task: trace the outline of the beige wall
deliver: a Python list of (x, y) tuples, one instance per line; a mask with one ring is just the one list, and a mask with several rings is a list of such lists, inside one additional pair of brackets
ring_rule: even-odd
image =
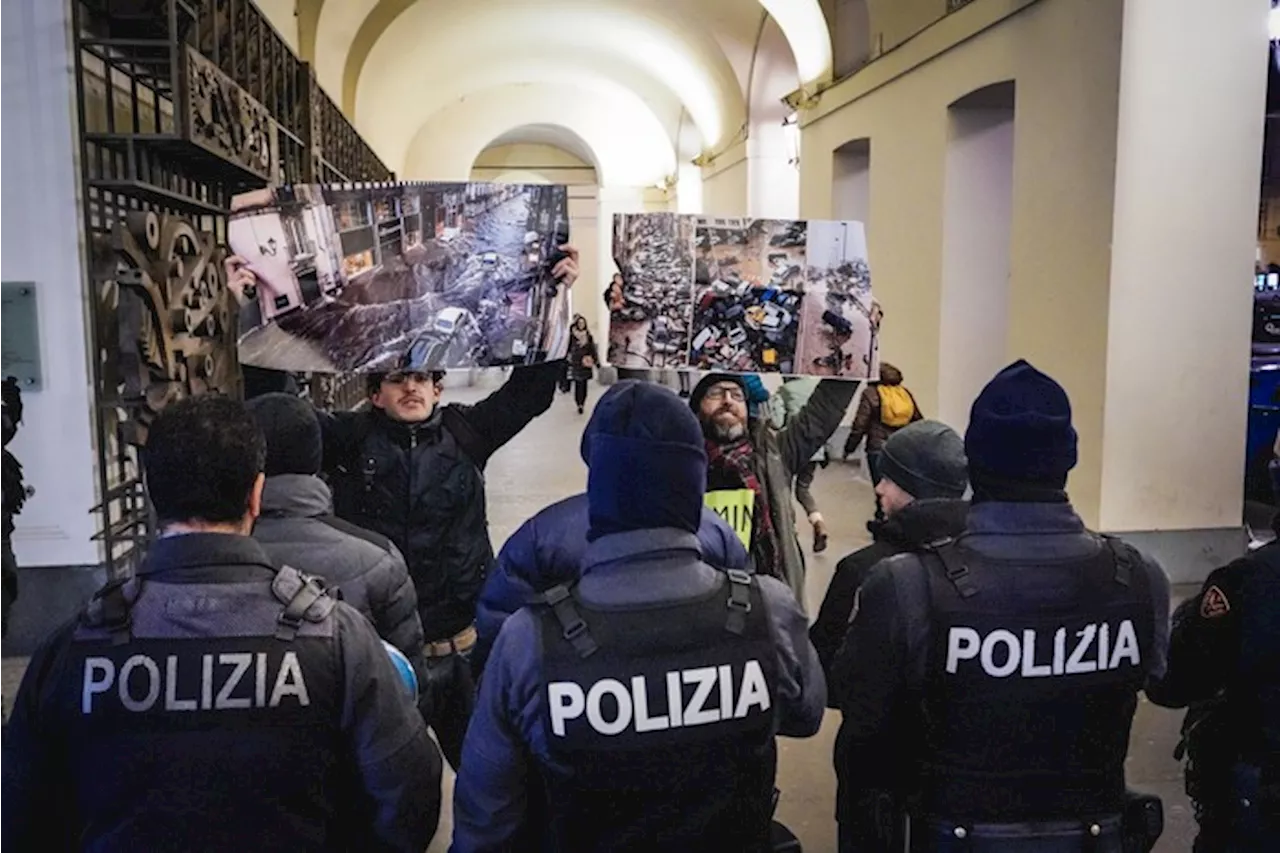
[(938, 412), (940, 300), (949, 105), (966, 94), (996, 82), (1013, 79), (1017, 84), (1007, 360), (1025, 356), (1060, 380), (1074, 399), (1082, 462), (1071, 480), (1072, 495), (1087, 519), (1096, 523), (1099, 504), (1111, 206), (1120, 51), (1120, 2), (977, 0), (825, 93), (818, 107), (808, 113), (802, 142), (801, 215), (816, 219), (833, 215), (833, 150), (850, 139), (871, 138), (869, 253), (875, 291), (887, 311), (881, 354), (901, 367), (926, 412)]
[(867, 0), (870, 23), (870, 52), (872, 56), (894, 49), (922, 30), (938, 20), (946, 14), (947, 0)]
[(716, 162), (703, 168), (702, 213), (713, 216), (742, 216), (748, 213), (749, 184), (748, 180), (749, 166), (745, 146), (740, 144), (719, 157)]

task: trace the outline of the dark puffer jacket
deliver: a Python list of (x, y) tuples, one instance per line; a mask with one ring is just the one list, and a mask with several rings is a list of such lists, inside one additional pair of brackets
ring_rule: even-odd
[(262, 513), (254, 527), (253, 536), (277, 565), (288, 565), (305, 573), (318, 575), (340, 590), (342, 599), (368, 617), (381, 637), (402, 651), (413, 662), (423, 653), (424, 637), (417, 607), (417, 596), (402, 556), (389, 539), (332, 516), (332, 497), (328, 486), (316, 476), (289, 474), (268, 477), (263, 494)]
[[(506, 620), (519, 609), (533, 602), (536, 596), (558, 584), (576, 582), (579, 578), (583, 557), (587, 551), (588, 499), (584, 493), (569, 497), (545, 508), (524, 523), (504, 544), (482, 592), (477, 610), (478, 642), (471, 660), (473, 671), (480, 674), (493, 643)], [(712, 510), (703, 508), (702, 523), (697, 535), (704, 562), (716, 568), (749, 570), (749, 557), (737, 534)]]
[[(879, 562), (900, 553), (916, 550), (929, 543), (945, 537), (958, 535), (964, 528), (969, 505), (965, 500), (934, 499), (914, 501), (884, 521), (870, 521), (867, 526), (874, 540), (870, 545), (848, 555), (839, 561), (816, 620), (810, 629), (810, 639), (816, 649), (826, 675), (830, 679), (831, 665), (843, 641), (849, 625), (857, 592)], [(830, 707), (839, 708), (832, 697)]]
[(446, 639), (465, 629), (474, 620), (476, 600), (494, 556), (488, 533), (483, 471), (488, 459), (531, 421), (549, 407), (566, 363), (558, 361), (514, 369), (511, 380), (478, 404), (439, 406), (428, 420), (414, 424), (393, 421), (380, 410), (320, 415), (324, 438), (324, 470), (330, 474), (337, 516), (390, 538), (403, 553), (416, 589), (421, 620), (427, 641)]

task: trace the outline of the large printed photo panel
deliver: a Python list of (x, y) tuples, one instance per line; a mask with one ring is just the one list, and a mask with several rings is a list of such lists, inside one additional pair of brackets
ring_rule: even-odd
[(610, 312), (609, 359), (615, 366), (685, 368), (731, 372), (829, 376), (863, 379), (879, 376), (878, 336), (881, 313), (872, 295), (864, 228), (859, 222), (776, 220), (708, 217), (658, 213), (616, 216), (613, 246), (617, 270), (604, 295)]
[(368, 372), (408, 369), (428, 371), (536, 363), (564, 357), (571, 314), (568, 290), (549, 274), (569, 237), (565, 187), (468, 183), (386, 183), (268, 188), (233, 198), (227, 243), (257, 276), (257, 287), (240, 311), (239, 352), (241, 363), (287, 371)]

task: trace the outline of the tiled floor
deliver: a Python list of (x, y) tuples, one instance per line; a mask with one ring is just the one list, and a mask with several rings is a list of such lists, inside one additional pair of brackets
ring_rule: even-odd
[[(491, 534), (496, 548), (524, 520), (545, 505), (584, 488), (586, 471), (578, 452), (580, 430), (587, 417), (578, 415), (570, 397), (559, 395), (551, 411), (538, 419), (490, 461), (487, 473)], [(807, 853), (828, 853), (835, 850), (834, 796), (835, 781), (831, 763), (832, 746), (839, 721), (837, 712), (829, 711), (818, 736), (804, 741), (782, 739), (778, 785), (783, 792), (778, 815), (801, 839)], [(1156, 850), (1160, 853), (1189, 850), (1194, 833), (1193, 819), (1182, 789), (1181, 772), (1170, 756), (1176, 742), (1180, 715), (1155, 707), (1142, 698), (1135, 723), (1128, 762), (1130, 786), (1158, 793), (1164, 800), (1167, 828)], [(856, 467), (834, 464), (816, 477), (815, 492), (832, 529), (832, 543), (824, 555), (807, 554), (809, 568), (808, 593), (810, 611), (815, 613), (837, 560), (868, 541), (863, 523), (869, 515), (872, 501), (870, 489)], [(3, 664), (4, 697), (9, 705), (26, 659), (5, 657)], [(446, 809), (432, 851), (446, 851), (451, 830), (450, 807), (453, 779), (446, 779)], [(447, 398), (464, 402), (478, 398), (483, 393), (475, 388), (449, 389)], [(602, 389), (593, 386), (593, 399)]]

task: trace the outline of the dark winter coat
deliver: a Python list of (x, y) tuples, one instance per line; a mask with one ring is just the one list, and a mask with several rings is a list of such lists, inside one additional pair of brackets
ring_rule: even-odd
[[(536, 595), (558, 584), (576, 582), (580, 575), (582, 560), (587, 550), (588, 496), (584, 493), (569, 497), (543, 509), (523, 524), (504, 544), (481, 594), (476, 618), (478, 641), (472, 659), (473, 671), (481, 672), (493, 643), (506, 620), (521, 607), (533, 603)], [(704, 562), (716, 568), (747, 570), (750, 561), (739, 536), (714, 512), (704, 507), (701, 526), (697, 535)]]
[[(815, 622), (810, 629), (810, 638), (817, 651), (825, 673), (830, 677), (831, 665), (844, 639), (850, 620), (857, 591), (880, 561), (897, 554), (918, 549), (931, 542), (945, 537), (958, 535), (964, 528), (968, 507), (966, 500), (917, 500), (881, 522), (873, 521), (867, 524), (874, 541), (869, 545), (845, 557), (839, 561)], [(833, 701), (830, 707), (839, 708)]]
[[(580, 380), (586, 380), (591, 378), (595, 367), (599, 365), (598, 347), (593, 337), (588, 333), (585, 340), (581, 342), (571, 333), (568, 355), (569, 375), (571, 379)], [(586, 363), (589, 358), (591, 363)]]
[[(927, 662), (934, 648), (930, 618), (929, 565), (916, 554), (903, 552), (879, 563), (859, 589), (857, 612), (830, 667), (829, 696), (840, 707), (842, 720), (835, 747), (837, 778), (837, 817), (862, 844), (870, 831), (868, 802), (875, 791), (908, 791), (916, 781), (912, 745), (919, 736), (920, 695)], [(1070, 600), (1076, 593), (1075, 561), (1095, 556), (1101, 545), (1068, 503), (1020, 503), (982, 502), (971, 506), (963, 533), (966, 548), (995, 561), (1034, 560), (1041, 570), (1026, 572), (1016, 595), (1030, 608), (1044, 608), (1049, 600)], [(1143, 662), (1153, 680), (1163, 676), (1168, 645), (1169, 582), (1161, 566), (1145, 556), (1133, 570), (1145, 572), (1152, 600), (1154, 635), (1149, 655), (1144, 647)], [(1067, 572), (1050, 569), (1056, 564), (1066, 564)]]
[(421, 656), (425, 639), (417, 608), (417, 596), (402, 556), (390, 539), (332, 516), (332, 496), (329, 488), (319, 477), (288, 473), (267, 478), (262, 500), (262, 511), (252, 535), (274, 561), (320, 577), (340, 590), (342, 599), (368, 617), (381, 637), (413, 660)]
[(417, 593), (419, 612), (427, 641), (450, 638), (474, 621), (476, 599), (494, 557), (487, 526), (483, 471), (489, 457), (550, 406), (564, 361), (514, 369), (511, 379), (478, 404), (439, 406), (428, 420), (412, 424), (393, 421), (380, 410), (321, 414), (325, 453), (324, 470), (330, 474), (337, 516), (390, 538), (404, 556)]
[(53, 634), (33, 656), (18, 691), (3, 748), (3, 846), (6, 851), (287, 850), (341, 853), (352, 850), (423, 851), (438, 826), (441, 758), (413, 704), (404, 696), (386, 650), (367, 620), (346, 604), (321, 593), (292, 624), (280, 618), (305, 587), (296, 571), (275, 568), (262, 548), (248, 536), (198, 532), (158, 539), (118, 598), (94, 599), (78, 618)]
[[(879, 452), (888, 438), (900, 427), (892, 427), (882, 422), (880, 396), (875, 384), (868, 384), (864, 387), (845, 446), (846, 454), (853, 452), (865, 435), (866, 441), (866, 451), (870, 453)], [(897, 369), (887, 366), (882, 367), (880, 384), (888, 386), (897, 386), (902, 384), (902, 375)], [(910, 422), (921, 420), (923, 415), (913, 396), (908, 389), (914, 408)]]

